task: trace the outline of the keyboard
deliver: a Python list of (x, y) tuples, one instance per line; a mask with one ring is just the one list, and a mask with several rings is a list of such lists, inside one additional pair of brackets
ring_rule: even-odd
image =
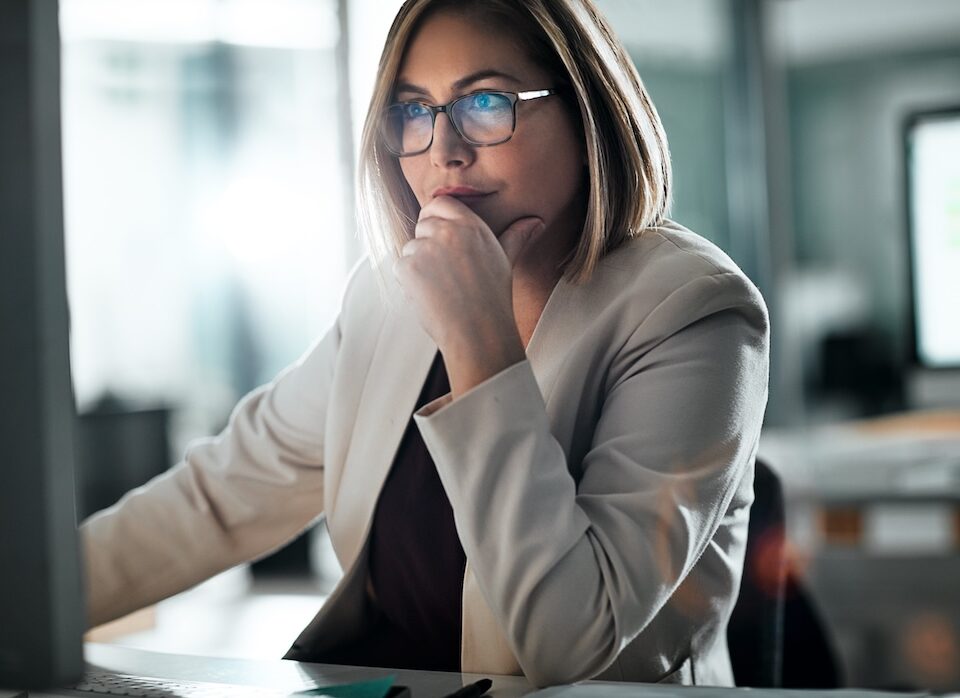
[(309, 690), (310, 686), (289, 690), (218, 683), (191, 681), (181, 681), (88, 670), (81, 682), (69, 688), (80, 694), (134, 696), (146, 698), (268, 698), (289, 696), (297, 691)]

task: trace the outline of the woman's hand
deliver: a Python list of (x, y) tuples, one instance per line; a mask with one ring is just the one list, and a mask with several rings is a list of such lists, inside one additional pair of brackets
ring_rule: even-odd
[(454, 197), (442, 196), (434, 199), (421, 209), (414, 238), (405, 244), (394, 271), (406, 295), (414, 307), (423, 327), (437, 344), (444, 358), (454, 397), (525, 358), (524, 348), (517, 328), (512, 299), (512, 269), (530, 240), (543, 229), (540, 218), (526, 217), (513, 222), (498, 239), (484, 221), (466, 205)]

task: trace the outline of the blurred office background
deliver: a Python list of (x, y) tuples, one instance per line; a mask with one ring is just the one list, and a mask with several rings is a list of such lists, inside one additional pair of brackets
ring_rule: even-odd
[[(762, 451), (785, 484), (791, 563), (811, 594), (846, 683), (860, 686), (957, 688), (960, 673), (960, 418), (960, 357), (916, 346), (917, 319), (932, 318), (936, 347), (960, 345), (960, 292), (934, 290), (924, 310), (913, 287), (933, 274), (945, 280), (960, 270), (960, 126), (930, 120), (940, 144), (915, 141), (916, 114), (960, 107), (960, 2), (936, 0), (597, 0), (632, 55), (668, 129), (676, 181), (673, 217), (725, 249), (759, 285), (770, 305), (773, 333), (771, 393)], [(334, 319), (346, 274), (362, 253), (353, 217), (353, 159), (380, 47), (399, 0), (61, 0), (65, 205), (74, 379), (81, 416), (81, 514), (91, 513), (175, 462), (189, 440), (218, 431), (238, 398), (300, 356)], [(253, 571), (233, 571), (112, 631), (116, 642), (208, 654), (278, 656), (312, 615), (339, 575), (321, 527)], [(919, 213), (943, 210), (942, 242), (930, 271), (917, 271)], [(916, 186), (915, 157), (920, 151), (950, 186), (942, 199)]]

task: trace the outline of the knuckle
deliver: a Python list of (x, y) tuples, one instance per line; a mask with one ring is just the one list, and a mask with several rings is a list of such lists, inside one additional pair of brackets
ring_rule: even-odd
[(431, 235), (435, 226), (433, 218), (424, 218), (418, 222), (415, 228), (415, 234), (416, 238), (421, 238), (425, 236)]

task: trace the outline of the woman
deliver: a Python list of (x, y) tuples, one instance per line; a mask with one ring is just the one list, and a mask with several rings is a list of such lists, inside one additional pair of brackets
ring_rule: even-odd
[(766, 397), (768, 337), (765, 307), (756, 289), (721, 251), (664, 217), (669, 197), (669, 164), (663, 129), (630, 60), (589, 0), (411, 0), (400, 10), (388, 37), (363, 138), (361, 182), (372, 260), (361, 262), (350, 278), (337, 324), (295, 366), (242, 401), (221, 436), (192, 446), (181, 464), (83, 525), (93, 625), (176, 593), (228, 567), (269, 552), (324, 514), (345, 578), (286, 655), (294, 659), (525, 675), (538, 686), (591, 678), (732, 685), (724, 629), (737, 594), (744, 551), (754, 458)]

